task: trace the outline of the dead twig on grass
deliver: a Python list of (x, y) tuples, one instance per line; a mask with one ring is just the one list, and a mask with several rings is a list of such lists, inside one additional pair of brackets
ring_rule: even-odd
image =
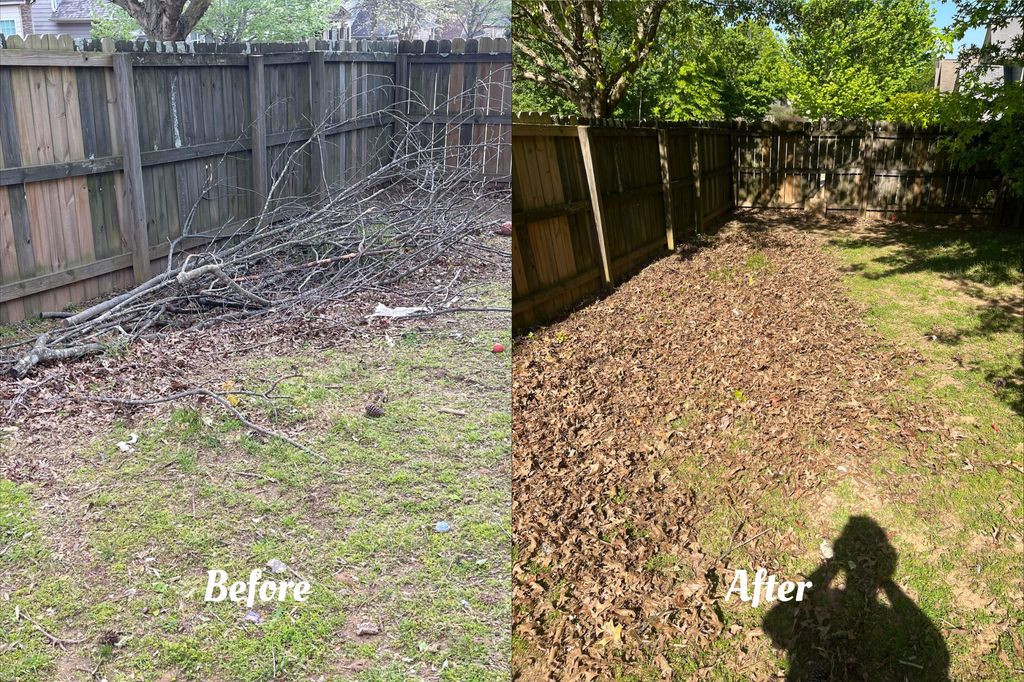
[(217, 393), (204, 388), (194, 388), (166, 396), (142, 399), (121, 398), (110, 396), (72, 396), (78, 399), (88, 401), (129, 406), (149, 406), (186, 399), (190, 397), (205, 397), (211, 399), (227, 411), (247, 428), (268, 437), (280, 440), (303, 452), (307, 453), (325, 463), (328, 461), (325, 456), (311, 449), (280, 432), (263, 427), (250, 421), (225, 398), (238, 392)]
[(40, 624), (21, 609), (20, 606), (15, 606), (15, 620), (22, 619), (31, 624), (37, 630), (41, 633), (53, 644), (61, 646), (79, 644), (85, 642), (87, 638), (71, 639), (61, 638), (54, 635), (48, 631)]
[(731, 547), (723, 554), (719, 557), (718, 561), (721, 562), (734, 551), (746, 545), (751, 543), (767, 533), (769, 529), (767, 529)]

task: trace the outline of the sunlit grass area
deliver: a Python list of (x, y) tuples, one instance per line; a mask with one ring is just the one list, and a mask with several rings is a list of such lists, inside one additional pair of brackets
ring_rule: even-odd
[[(919, 353), (925, 362), (908, 367), (905, 389), (890, 400), (914, 402), (948, 411), (954, 421), (955, 447), (937, 454), (941, 465), (914, 463), (895, 450), (874, 465), (877, 490), (888, 490), (887, 500), (872, 510), (881, 525), (889, 529), (900, 557), (899, 574), (930, 618), (947, 630), (953, 673), (957, 678), (1014, 679), (1024, 665), (1019, 652), (1024, 641), (1024, 602), (1021, 579), (1024, 574), (1024, 372), (1024, 277), (1022, 273), (1022, 238), (1009, 231), (968, 230), (892, 225), (871, 233), (833, 238), (829, 249), (848, 270), (844, 280), (851, 297), (864, 306), (866, 320), (885, 340)], [(863, 495), (840, 488), (841, 514), (864, 505)]]

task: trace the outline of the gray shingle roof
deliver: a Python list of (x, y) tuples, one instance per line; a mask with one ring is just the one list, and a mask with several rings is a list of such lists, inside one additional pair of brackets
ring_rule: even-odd
[(87, 21), (96, 16), (108, 16), (113, 10), (113, 4), (102, 0), (62, 0), (53, 15), (53, 19), (58, 22), (63, 21)]

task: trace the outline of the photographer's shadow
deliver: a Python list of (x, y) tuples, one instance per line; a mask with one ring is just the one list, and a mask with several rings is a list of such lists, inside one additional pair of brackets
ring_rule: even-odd
[(850, 517), (833, 548), (834, 556), (824, 561), (808, 578), (814, 584), (803, 601), (778, 602), (764, 617), (763, 629), (776, 647), (788, 649), (789, 671), (786, 679), (790, 682), (825, 682), (948, 681), (949, 653), (939, 630), (893, 580), (898, 557), (883, 529), (868, 516)]

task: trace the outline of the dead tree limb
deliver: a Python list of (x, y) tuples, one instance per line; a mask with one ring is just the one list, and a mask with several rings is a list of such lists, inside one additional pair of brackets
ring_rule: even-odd
[[(472, 123), (472, 110), (449, 117), (449, 103), (463, 98), (460, 92), (447, 101), (399, 108), (372, 114), (380, 119), (379, 153), (368, 155), (363, 166), (347, 172), (345, 181), (329, 187), (325, 202), (314, 202), (312, 197), (287, 195), (288, 179), (303, 167), (312, 139), (324, 131), (318, 128), (310, 138), (281, 146), (283, 150), (271, 163), (276, 172), (259, 214), (229, 231), (226, 225), (202, 226), (202, 233), (193, 229), (196, 205), (188, 212), (182, 235), (170, 243), (165, 270), (147, 281), (63, 320), (62, 326), (37, 339), (27, 352), (23, 343), (0, 348), (0, 364), (9, 365), (11, 375), (21, 378), (43, 363), (74, 358), (159, 335), (168, 330), (204, 329), (223, 322), (272, 317), (282, 321), (319, 315), (319, 310), (361, 292), (387, 289), (443, 258), (480, 258), (469, 248), (469, 237), (486, 229), (492, 221), (489, 205), (507, 205), (510, 199), (509, 176), (489, 178), (483, 172), (497, 153), (496, 142), (449, 144), (430, 135), (438, 115), (448, 116), (451, 126)], [(211, 170), (211, 185), (203, 188), (205, 195), (219, 182)], [(481, 84), (472, 84), (466, 93), (476, 92)], [(424, 111), (412, 118), (402, 111)], [(193, 236), (199, 245), (180, 241)]]
[(31, 351), (25, 355), (11, 367), (10, 374), (15, 378), (19, 379), (23, 378), (38, 364), (79, 358), (84, 356), (103, 352), (104, 346), (98, 343), (89, 343), (62, 348), (49, 348), (47, 345), (49, 334), (42, 334), (37, 339)]

